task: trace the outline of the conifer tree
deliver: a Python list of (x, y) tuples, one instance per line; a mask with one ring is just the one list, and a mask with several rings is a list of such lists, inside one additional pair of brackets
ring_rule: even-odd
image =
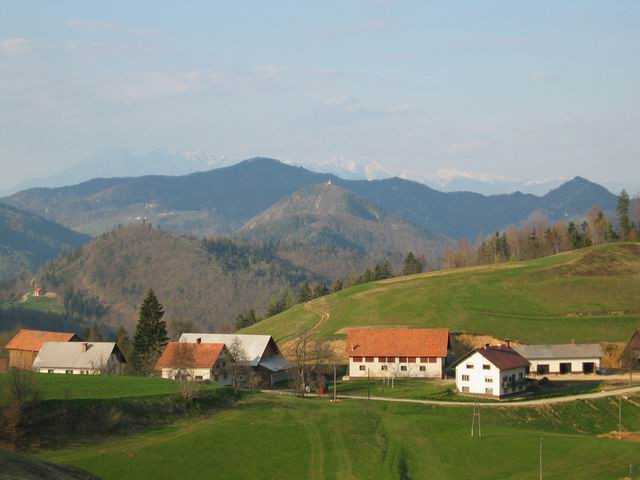
[(134, 338), (132, 359), (135, 370), (142, 374), (146, 374), (150, 373), (152, 368), (168, 342), (168, 338), (166, 326), (166, 322), (162, 320), (164, 313), (163, 308), (152, 289), (149, 290), (139, 310), (139, 318)]
[(416, 258), (412, 252), (409, 252), (404, 260), (402, 274), (405, 275), (409, 275), (414, 274), (421, 273), (423, 269), (423, 264)]
[(298, 294), (298, 303), (304, 303), (309, 301), (313, 299), (313, 296), (309, 283), (305, 281), (300, 287)]
[(329, 288), (325, 285), (323, 284), (319, 284), (315, 286), (313, 293), (314, 298), (317, 298), (328, 295), (330, 292)]
[(623, 189), (620, 194), (618, 198), (617, 209), (617, 214), (620, 231), (620, 238), (623, 240), (628, 240), (631, 236), (632, 231), (633, 227), (631, 223), (629, 214), (630, 204), (630, 199), (628, 193)]
[(334, 281), (332, 285), (332, 291), (335, 292), (341, 291), (344, 287), (344, 283), (343, 280), (339, 279), (338, 279)]

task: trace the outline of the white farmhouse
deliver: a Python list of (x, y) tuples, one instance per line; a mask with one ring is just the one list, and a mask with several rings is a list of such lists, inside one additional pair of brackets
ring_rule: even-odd
[(224, 344), (220, 343), (206, 343), (169, 342), (153, 369), (160, 372), (163, 378), (178, 379), (185, 379), (197, 381), (211, 381), (223, 385), (231, 384), (231, 379), (225, 370), (228, 352)]
[(122, 374), (126, 360), (122, 353), (114, 342), (45, 342), (40, 350), (33, 363), (33, 371), (43, 373), (80, 374), (88, 375), (103, 374)]
[(557, 344), (553, 345), (514, 345), (512, 348), (529, 361), (531, 365), (531, 372), (538, 375), (574, 373), (583, 374), (592, 374), (597, 373), (600, 369), (601, 360), (604, 355), (602, 348), (599, 344)]
[(250, 368), (260, 379), (263, 386), (272, 386), (276, 383), (290, 378), (289, 365), (281, 353), (276, 343), (270, 335), (219, 334), (197, 333), (183, 333), (178, 341), (182, 342), (207, 344), (212, 343), (224, 344), (228, 350), (234, 350), (230, 347), (237, 341), (246, 359), (245, 366)]
[(523, 392), (526, 388), (527, 377), (529, 368), (529, 362), (517, 352), (508, 346), (500, 346), (494, 347), (488, 345), (484, 347), (471, 351), (454, 363), (457, 389), (460, 393), (502, 398), (506, 396)]
[(421, 329), (417, 328), (354, 328), (347, 331), (347, 354), (349, 358), (349, 378), (353, 379), (370, 377), (417, 378), (443, 378), (445, 361), (449, 350), (449, 330), (444, 328)]

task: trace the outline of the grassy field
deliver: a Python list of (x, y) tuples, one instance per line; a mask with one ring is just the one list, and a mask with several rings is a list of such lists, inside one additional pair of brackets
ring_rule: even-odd
[[(104, 479), (213, 478), (253, 479), (258, 478), (302, 479), (537, 479), (539, 442), (544, 437), (544, 479), (600, 479), (623, 478), (629, 471), (629, 464), (639, 464), (640, 444), (636, 442), (596, 437), (617, 429), (617, 401), (610, 399), (574, 403), (542, 408), (482, 409), (482, 439), (470, 437), (471, 408), (448, 408), (360, 401), (342, 401), (335, 405), (325, 400), (301, 399), (253, 394), (232, 407), (201, 419), (97, 444), (75, 445), (71, 448), (40, 452), (42, 459), (84, 468)], [(640, 430), (640, 410), (637, 398), (623, 401), (623, 416), (626, 429)], [(634, 478), (640, 478), (637, 466)]]
[(0, 308), (5, 308), (14, 307), (34, 310), (44, 312), (49, 312), (63, 314), (64, 312), (64, 306), (59, 298), (45, 297), (35, 297), (29, 293), (24, 301), (16, 302), (0, 302)]
[(598, 246), (526, 262), (435, 272), (359, 285), (293, 308), (243, 330), (244, 333), (267, 333), (279, 340), (292, 338), (310, 330), (321, 338), (336, 338), (348, 327), (363, 326), (401, 325), (419, 327), (447, 327), (455, 331), (484, 334), (531, 343), (552, 343), (569, 342), (573, 339), (579, 342), (626, 341), (640, 322), (640, 244), (621, 244)]
[[(42, 400), (87, 399), (105, 399), (126, 398), (176, 394), (178, 390), (177, 382), (160, 378), (153, 378), (118, 376), (95, 376), (48, 374), (34, 374), (39, 395)], [(10, 374), (0, 374), (0, 393), (5, 389)], [(219, 387), (212, 385), (201, 384), (200, 390), (213, 390)]]

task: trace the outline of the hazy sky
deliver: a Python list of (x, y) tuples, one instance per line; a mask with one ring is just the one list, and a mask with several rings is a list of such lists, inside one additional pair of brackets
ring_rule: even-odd
[(58, 171), (106, 148), (122, 145), (138, 155), (157, 148), (176, 150), (202, 149), (212, 154), (240, 159), (262, 154), (292, 162), (320, 162), (335, 158), (381, 163), (397, 169), (435, 170), (450, 168), (522, 178), (543, 178), (582, 175), (597, 181), (625, 181), (640, 178), (640, 1), (422, 1), (233, 1), (217, 2), (107, 1), (2, 1), (0, 18), (0, 186)]

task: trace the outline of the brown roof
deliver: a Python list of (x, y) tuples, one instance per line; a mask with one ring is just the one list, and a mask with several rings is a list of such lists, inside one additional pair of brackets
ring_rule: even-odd
[(479, 353), (494, 365), (502, 370), (525, 367), (530, 365), (529, 361), (513, 349), (505, 346), (498, 346), (496, 347), (485, 347), (475, 350)]
[(449, 342), (449, 330), (444, 328), (354, 328), (348, 330), (347, 345), (347, 355), (352, 356), (399, 356), (422, 357), (447, 357)]
[[(193, 365), (182, 365), (186, 368), (212, 368), (219, 357), (221, 352), (226, 346), (222, 343), (201, 343), (169, 342), (155, 365), (155, 369), (159, 370), (163, 368), (175, 368), (175, 357), (178, 346), (187, 350), (193, 355)], [(190, 363), (190, 360), (184, 363)]]
[(64, 332), (55, 332), (32, 330), (22, 329), (6, 344), (5, 349), (22, 350), (26, 351), (39, 352), (44, 342), (66, 342), (76, 339), (76, 335), (74, 333)]
[(630, 340), (627, 346), (627, 347), (632, 349), (635, 350), (640, 349), (640, 330), (636, 330)]

